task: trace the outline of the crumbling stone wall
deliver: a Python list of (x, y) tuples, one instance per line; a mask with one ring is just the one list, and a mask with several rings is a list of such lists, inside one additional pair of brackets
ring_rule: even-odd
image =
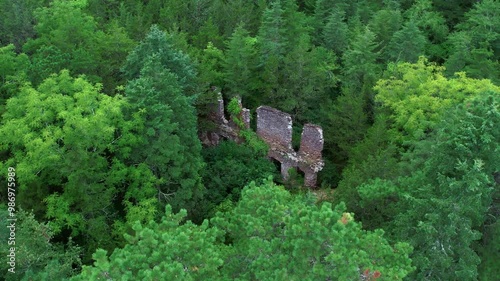
[(257, 110), (257, 135), (265, 141), (270, 147), (268, 154), (269, 157), (275, 159), (281, 163), (281, 173), (283, 178), (287, 180), (289, 176), (288, 171), (292, 168), (299, 168), (304, 174), (304, 182), (305, 186), (312, 187), (316, 186), (317, 174), (323, 168), (324, 164), (321, 153), (324, 145), (323, 132), (320, 126), (309, 124), (304, 125), (301, 137), (301, 144), (298, 152), (294, 151), (292, 147), (292, 120), (290, 115), (273, 108), (266, 106), (260, 106)]
[[(300, 148), (298, 152), (294, 151), (292, 144), (292, 119), (290, 115), (268, 106), (260, 106), (257, 110), (257, 135), (269, 145), (268, 157), (275, 159), (281, 163), (281, 175), (286, 181), (289, 177), (288, 171), (292, 168), (299, 168), (304, 174), (304, 185), (310, 187), (315, 187), (317, 180), (317, 173), (323, 168), (322, 151), (324, 143), (322, 127), (311, 124), (305, 124), (302, 131)], [(235, 141), (240, 143), (244, 141), (239, 135), (240, 128), (235, 123), (232, 119), (226, 120), (224, 113), (224, 104), (221, 93), (219, 95), (218, 100), (213, 109), (213, 114), (209, 117), (217, 126), (216, 130), (212, 132), (202, 132), (199, 137), (204, 145), (217, 145), (222, 137)], [(240, 99), (239, 104), (241, 111), (239, 119), (243, 120), (244, 126), (247, 130), (250, 126), (250, 111), (242, 107)]]
[[(219, 92), (217, 101), (212, 107), (212, 112), (209, 116), (209, 119), (216, 124), (216, 130), (209, 132), (200, 132), (199, 137), (203, 145), (209, 146), (213, 146), (218, 145), (220, 141), (220, 137), (232, 140), (238, 143), (242, 143), (245, 140), (239, 136), (240, 129), (238, 125), (236, 124), (232, 118), (226, 119), (224, 111), (224, 103), (221, 92), (220, 94)], [(250, 110), (242, 107), (241, 100), (242, 99), (238, 98), (238, 102), (241, 109), (240, 115), (236, 117), (243, 121), (244, 128), (250, 128)]]

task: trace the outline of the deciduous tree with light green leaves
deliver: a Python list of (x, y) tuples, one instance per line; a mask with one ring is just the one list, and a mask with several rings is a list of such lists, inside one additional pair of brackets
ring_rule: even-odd
[(134, 114), (131, 119), (125, 119), (123, 110), (129, 105), (122, 96), (109, 97), (100, 93), (100, 85), (91, 84), (84, 77), (72, 78), (67, 70), (59, 74), (51, 76), (36, 88), (27, 84), (13, 97), (8, 100), (0, 127), (0, 134), (4, 136), (0, 141), (0, 152), (5, 158), (1, 159), (1, 169), (11, 166), (15, 167), (18, 175), (19, 191), (16, 198), (19, 205), (26, 209), (32, 209), (37, 217), (49, 219), (53, 233), (57, 235), (66, 230), (77, 242), (85, 241), (85, 253), (90, 254), (98, 246), (110, 249), (116, 246), (113, 237), (102, 233), (111, 233), (113, 222), (119, 216), (115, 207), (129, 183), (136, 181), (147, 184), (152, 176), (144, 173), (141, 179), (131, 177), (133, 170), (140, 169), (141, 165), (130, 168), (125, 163), (130, 154), (132, 147), (138, 144), (141, 137), (136, 135), (134, 130), (141, 128), (143, 122), (139, 114)]
[(448, 79), (443, 74), (444, 68), (428, 62), (425, 58), (421, 58), (416, 64), (406, 63), (390, 64), (385, 75), (386, 79), (379, 80), (374, 88), (377, 92), (375, 99), (384, 108), (388, 109), (388, 115), (393, 123), (392, 128), (395, 140), (399, 142), (422, 139), (443, 116), (444, 112), (454, 106), (472, 98), (482, 91), (500, 89), (489, 80), (481, 80), (468, 78), (465, 73), (457, 73), (455, 77)]

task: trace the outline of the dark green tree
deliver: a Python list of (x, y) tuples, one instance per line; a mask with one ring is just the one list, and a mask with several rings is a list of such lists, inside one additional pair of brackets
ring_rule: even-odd
[(369, 29), (375, 34), (375, 42), (379, 43), (377, 51), (380, 51), (388, 45), (394, 33), (401, 29), (403, 23), (403, 19), (400, 10), (395, 7), (391, 9), (390, 7), (386, 7), (386, 8), (378, 11), (374, 14), (368, 25)]
[[(391, 180), (395, 179), (400, 175), (398, 165), (399, 155), (399, 151), (393, 143), (393, 137), (389, 130), (389, 123), (387, 117), (377, 111), (375, 123), (367, 130), (365, 138), (349, 149), (348, 160), (345, 164), (341, 178), (335, 191), (335, 195), (333, 201), (335, 203), (345, 202), (348, 210), (355, 213), (358, 219), (369, 229), (375, 229), (380, 228), (387, 222), (380, 218), (385, 218), (392, 213), (390, 206), (386, 200), (390, 201), (392, 199), (387, 193), (385, 188), (381, 193), (377, 188), (385, 185), (378, 185), (374, 187), (376, 191), (374, 193), (366, 192), (359, 192), (363, 185), (376, 179), (383, 180)], [(368, 200), (361, 195), (368, 195), (373, 196), (375, 193), (375, 198)], [(368, 190), (374, 189), (370, 185)]]
[(27, 72), (30, 65), (29, 59), (27, 55), (23, 54), (16, 55), (15, 51), (15, 47), (12, 43), (4, 47), (0, 47), (0, 79), (1, 83), (0, 88), (0, 115), (3, 114), (6, 101), (12, 96), (17, 93), (19, 88), (27, 79)]
[(343, 87), (352, 91), (357, 92), (362, 94), (370, 91), (371, 85), (373, 85), (381, 71), (380, 66), (376, 63), (380, 53), (376, 51), (379, 45), (376, 41), (376, 36), (370, 29), (366, 28), (362, 33), (357, 35), (347, 51), (343, 55), (342, 59), (344, 66), (342, 82)]
[(258, 0), (254, 1), (238, 0), (229, 1), (221, 0), (212, 0), (210, 7), (210, 16), (214, 21), (220, 31), (220, 35), (226, 38), (230, 37), (238, 26), (243, 25), (245, 26), (252, 36), (255, 36), (261, 24), (262, 15), (265, 9), (267, 8), (269, 0)]
[(195, 80), (196, 73), (189, 56), (174, 48), (174, 39), (172, 35), (168, 35), (161, 31), (158, 26), (154, 25), (151, 28), (145, 39), (130, 53), (126, 60), (125, 64), (122, 68), (126, 78), (130, 80), (138, 78), (146, 63), (151, 60), (151, 56), (156, 56), (155, 58), (159, 61), (160, 65), (176, 76), (182, 91), (186, 94), (194, 94), (196, 89)]
[[(3, 280), (64, 280), (74, 275), (78, 271), (81, 266), (81, 249), (77, 246), (71, 240), (65, 245), (61, 243), (53, 242), (54, 234), (49, 223), (41, 223), (36, 220), (33, 214), (20, 209), (16, 213), (16, 245), (10, 245), (16, 247), (16, 259), (15, 274), (8, 271), (10, 267), (7, 262), (2, 263)], [(2, 223), (9, 226), (7, 207), (3, 204), (0, 208), (2, 213)], [(8, 241), (7, 237), (11, 236), (9, 228), (2, 228), (0, 235), (3, 241)], [(7, 256), (9, 252), (8, 249), (9, 245), (5, 243), (1, 248), (1, 252), (3, 256)]]
[(372, 88), (381, 73), (381, 68), (377, 62), (381, 52), (377, 51), (379, 47), (379, 43), (376, 43), (376, 36), (367, 26), (362, 33), (358, 34), (350, 45), (349, 49), (345, 51), (342, 57), (343, 67), (341, 80), (342, 90), (343, 93), (351, 95), (358, 95), (358, 98), (363, 100), (363, 108), (367, 115), (370, 122), (373, 118), (373, 111), (372, 107), (374, 93)]
[(436, 61), (443, 62), (447, 56), (447, 48), (445, 45), (446, 39), (449, 33), (449, 29), (443, 16), (433, 5), (433, 0), (417, 0), (409, 9), (404, 12), (404, 15), (407, 19), (407, 21), (413, 21), (424, 35), (426, 39), (426, 44), (425, 48), (426, 52), (430, 57), (431, 61)]
[(139, 78), (130, 81), (125, 91), (127, 97), (133, 106), (134, 110), (145, 110), (145, 141), (141, 147), (135, 151), (134, 158), (138, 163), (142, 162), (146, 164), (160, 181), (156, 187), (158, 200), (163, 203), (168, 202), (176, 209), (182, 207), (192, 211), (195, 206), (195, 198), (201, 198), (203, 191), (201, 183), (200, 171), (203, 166), (203, 162), (200, 155), (201, 145), (197, 136), (197, 125), (195, 109), (190, 99), (183, 94), (176, 75), (164, 68), (159, 57), (153, 55), (146, 63)]
[(134, 48), (135, 43), (127, 34), (124, 28), (120, 27), (117, 21), (115, 19), (104, 27), (102, 35), (98, 40), (98, 45), (96, 46), (99, 58), (96, 73), (100, 78), (102, 82), (104, 92), (111, 95), (117, 92), (117, 87), (125, 84), (125, 79), (120, 71), (119, 71), (128, 54)]
[(285, 57), (282, 62), (283, 68), (280, 79), (280, 86), (276, 90), (274, 96), (270, 99), (274, 105), (283, 110), (292, 114), (295, 120), (302, 123), (307, 122), (317, 122), (321, 120), (316, 105), (328, 100), (329, 93), (336, 84), (338, 79), (334, 72), (336, 68), (335, 62), (336, 58), (333, 52), (322, 47), (312, 47), (310, 41), (310, 37), (304, 34), (298, 43)]
[(214, 23), (212, 18), (209, 18), (199, 29), (196, 35), (192, 36), (192, 45), (200, 49), (204, 48), (210, 43), (219, 48), (224, 47), (223, 38), (220, 34), (219, 29)]
[(41, 8), (35, 12), (37, 24), (35, 28), (37, 35), (36, 39), (31, 39), (23, 46), (23, 50), (30, 56), (32, 63), (29, 73), (31, 81), (36, 85), (53, 73), (57, 73), (63, 69), (69, 69), (74, 75), (84, 74), (93, 82), (103, 82), (104, 90), (107, 94), (114, 94), (115, 87), (124, 82), (118, 71), (128, 52), (132, 49), (134, 43), (128, 36), (123, 28), (119, 27), (115, 20), (103, 29), (99, 29), (97, 21), (84, 11), (87, 6), (87, 1), (53, 1), (50, 6)]
[(270, 5), (263, 13), (262, 22), (257, 36), (259, 51), (260, 77), (262, 81), (259, 91), (269, 100), (271, 104), (278, 99), (282, 99), (282, 97), (276, 97), (276, 91), (285, 85), (283, 72), (285, 55), (297, 48), (304, 48), (304, 42), (309, 48), (310, 40), (309, 33), (311, 29), (308, 24), (306, 16), (297, 10), (298, 8), (295, 1), (287, 0), (275, 0)]
[(258, 61), (256, 44), (257, 46), (257, 39), (250, 36), (248, 32), (244, 27), (240, 25), (236, 29), (227, 43), (227, 49), (225, 53), (224, 66), (224, 70), (225, 90), (231, 97), (237, 95), (241, 96), (247, 106), (259, 106), (258, 97), (254, 96), (259, 82), (257, 72)]
[(204, 149), (202, 153), (207, 167), (203, 171), (203, 181), (207, 190), (206, 195), (207, 200), (205, 204), (209, 212), (215, 215), (216, 206), (225, 201), (237, 203), (240, 198), (241, 191), (249, 182), (266, 178), (270, 176), (279, 177), (276, 168), (271, 161), (265, 158), (265, 155), (255, 152), (252, 148), (245, 144), (239, 144), (229, 141), (225, 141), (216, 146)]
[(335, 154), (337, 162), (342, 166), (345, 165), (351, 151), (359, 141), (363, 140), (369, 127), (368, 116), (365, 111), (366, 107), (366, 101), (362, 95), (349, 91), (339, 96), (335, 101), (325, 105), (324, 109), (326, 122), (324, 126), (326, 146), (328, 148), (333, 147), (337, 148), (331, 153)]
[(425, 47), (427, 45), (426, 38), (419, 29), (417, 25), (414, 21), (411, 20), (405, 24), (402, 29), (394, 33), (385, 51), (385, 55), (390, 61), (394, 61), (398, 62), (400, 61), (416, 63), (419, 57), (424, 55)]
[(92, 82), (96, 82), (101, 81), (97, 75), (99, 53), (97, 48), (99, 39), (103, 36), (102, 31), (98, 30), (96, 22), (93, 17), (85, 13), (83, 9), (86, 7), (86, 2), (82, 0), (74, 1), (62, 1), (58, 0), (52, 2), (49, 7), (43, 7), (35, 12), (35, 17), (37, 21), (35, 28), (37, 35), (36, 39), (31, 39), (23, 46), (23, 50), (29, 55), (32, 61), (32, 67), (30, 72), (31, 80), (37, 85), (51, 74), (57, 73), (63, 69), (69, 69), (74, 75), (86, 74)]
[(339, 56), (341, 56), (348, 46), (349, 40), (349, 29), (347, 24), (345, 21), (345, 12), (339, 10), (335, 10), (329, 16), (322, 32), (322, 36), (323, 42), (325, 47), (334, 51)]
[(271, 2), (271, 7), (265, 10), (263, 14), (262, 24), (259, 30), (258, 38), (259, 46), (259, 62), (262, 66), (261, 74), (262, 84), (259, 88), (263, 95), (273, 96), (273, 93), (279, 84), (279, 73), (281, 72), (282, 66), (280, 66), (289, 45), (285, 27), (284, 11), (280, 1)]
[(500, 13), (500, 4), (496, 1), (489, 0), (477, 3), (471, 11), (466, 14), (466, 20), (458, 25), (459, 31), (453, 34), (449, 37), (449, 41), (452, 48), (446, 64), (449, 76), (458, 71), (466, 71), (471, 77), (478, 78), (488, 78), (495, 82), (499, 82), (500, 72), (499, 62), (500, 54), (500, 31), (499, 27), (500, 23), (499, 17)]
[(447, 25), (450, 30), (456, 26), (456, 25), (464, 20), (465, 13), (471, 9), (475, 3), (478, 3), (478, 1), (472, 0), (463, 0), (459, 2), (451, 2), (444, 0), (432, 0), (433, 4), (436, 8), (436, 10), (441, 12), (443, 16), (446, 20)]
[[(197, 123), (195, 110), (192, 97), (187, 96), (186, 92), (193, 89), (194, 70), (189, 63), (189, 58), (181, 52), (173, 49), (165, 34), (156, 27), (152, 28), (146, 38), (130, 55), (123, 69), (128, 77), (132, 78), (127, 85), (125, 93), (132, 106), (132, 112), (139, 111), (145, 111), (145, 127), (143, 133), (145, 137), (145, 141), (141, 147), (134, 151), (134, 160), (138, 163), (145, 163), (160, 182), (156, 185), (158, 199), (161, 204), (170, 203), (176, 211), (182, 207), (192, 212), (196, 204), (196, 199), (200, 199), (203, 193), (200, 172), (203, 166), (201, 155), (201, 145), (197, 135)], [(140, 73), (135, 73), (137, 67), (141, 67)]]
[(16, 1), (2, 0), (0, 3), (0, 9), (2, 12), (2, 19), (0, 19), (0, 46), (4, 46), (9, 44), (13, 44), (17, 52), (19, 52), (26, 41), (35, 37), (36, 33), (34, 27), (36, 22), (34, 14), (35, 10), (46, 5), (50, 1), (42, 0), (24, 0)]
[(496, 125), (500, 120), (498, 91), (481, 92), (476, 98), (467, 101), (451, 111), (439, 125), (434, 136), (427, 141), (420, 142), (410, 157), (412, 164), (409, 168), (418, 172), (410, 177), (401, 179), (399, 183), (407, 191), (402, 194), (401, 207), (409, 211), (398, 214), (395, 225), (396, 237), (410, 242), (414, 247), (413, 260), (418, 269), (411, 279), (444, 280), (455, 280), (459, 279), (474, 280), (478, 277), (477, 265), (481, 262), (473, 247), (473, 242), (481, 238), (480, 228), (486, 220), (486, 214), (493, 204), (492, 197), (494, 188), (499, 188), (494, 178), (500, 164), (499, 150), (500, 146), (496, 140), (500, 139), (500, 132)]
[(120, 1), (116, 0), (106, 0), (102, 1), (98, 0), (87, 0), (87, 5), (86, 9), (96, 20), (101, 28), (112, 21), (117, 19), (119, 16)]

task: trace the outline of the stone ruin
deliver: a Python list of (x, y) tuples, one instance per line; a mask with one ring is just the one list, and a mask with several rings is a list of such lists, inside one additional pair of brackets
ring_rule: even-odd
[[(261, 106), (257, 108), (257, 135), (269, 145), (268, 157), (277, 160), (281, 165), (281, 173), (284, 180), (289, 178), (289, 169), (300, 169), (304, 174), (304, 185), (308, 187), (316, 187), (317, 173), (322, 170), (324, 163), (322, 159), (322, 151), (324, 143), (322, 127), (311, 124), (305, 124), (302, 131), (300, 147), (298, 153), (292, 148), (292, 119), (290, 115), (268, 106)], [(211, 132), (204, 132), (200, 134), (200, 138), (203, 144), (210, 146), (217, 145), (222, 137), (241, 143), (244, 141), (239, 135), (240, 129), (233, 119), (227, 120), (224, 113), (224, 104), (221, 93), (219, 95), (218, 100), (213, 112), (209, 118), (215, 123), (217, 128)], [(245, 128), (250, 128), (250, 111), (242, 107), (240, 98), (238, 99), (241, 110), (240, 116), (237, 117), (242, 120)]]
[[(229, 120), (225, 118), (224, 107), (224, 103), (221, 92), (219, 93), (217, 102), (212, 109), (212, 111), (208, 117), (216, 126), (215, 131), (205, 132), (200, 132), (199, 136), (201, 141), (203, 145), (208, 146), (214, 146), (218, 145), (221, 137), (232, 140), (238, 143), (244, 142), (243, 138), (239, 136), (240, 128), (234, 121), (231, 116)], [(241, 112), (237, 119), (243, 120), (244, 128), (249, 129), (250, 127), (250, 110), (242, 107), (241, 100), (242, 99), (238, 98), (239, 107), (241, 108)]]

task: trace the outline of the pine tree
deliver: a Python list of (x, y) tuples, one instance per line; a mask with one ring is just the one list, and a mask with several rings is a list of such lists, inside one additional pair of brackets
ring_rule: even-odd
[(416, 23), (411, 20), (405, 24), (401, 30), (395, 32), (389, 43), (385, 52), (385, 56), (390, 60), (400, 62), (398, 61), (410, 62), (414, 63), (418, 60), (419, 56), (423, 56), (426, 44), (426, 39), (422, 33), (417, 26)]
[[(189, 62), (189, 58), (181, 52), (174, 50), (164, 34), (156, 27), (152, 27), (151, 31), (146, 38), (129, 56), (124, 69), (128, 77), (135, 77), (128, 84), (125, 90), (125, 94), (133, 106), (132, 111), (145, 111), (145, 141), (142, 147), (134, 152), (136, 162), (145, 163), (160, 182), (156, 185), (158, 201), (164, 204), (168, 202), (177, 210), (184, 208), (189, 210), (192, 216), (195, 207), (196, 199), (201, 198), (203, 191), (201, 183), (200, 171), (203, 166), (203, 162), (201, 158), (201, 145), (197, 136), (197, 120), (192, 98), (186, 95), (187, 91), (192, 89), (194, 71)], [(135, 72), (140, 65), (140, 73)]]
[(335, 152), (337, 159), (345, 165), (351, 150), (359, 142), (364, 138), (369, 126), (367, 113), (365, 111), (366, 103), (362, 95), (349, 91), (339, 96), (334, 102), (326, 106), (326, 120), (324, 128), (325, 132), (325, 139), (328, 145), (339, 147)]
[(151, 28), (145, 39), (131, 52), (127, 58), (126, 62), (122, 69), (127, 79), (130, 80), (140, 77), (140, 73), (147, 61), (149, 61), (151, 56), (155, 55), (161, 65), (177, 76), (179, 84), (184, 93), (191, 95), (195, 93), (195, 79), (196, 73), (189, 56), (174, 48), (174, 44), (172, 36), (167, 36), (164, 32), (160, 30), (158, 26), (154, 25)]
[(328, 203), (317, 206), (312, 195), (293, 196), (281, 186), (274, 185), (271, 180), (266, 180), (263, 184), (257, 185), (252, 182), (243, 190), (241, 202), (224, 213), (220, 212), (209, 222), (205, 221), (200, 225), (195, 225), (189, 221), (181, 223), (186, 216), (185, 209), (174, 215), (170, 206), (166, 207), (165, 215), (160, 223), (152, 221), (146, 225), (138, 223), (134, 225), (135, 235), (126, 235), (128, 243), (124, 248), (115, 250), (108, 258), (105, 250), (98, 250), (94, 255), (95, 262), (93, 266), (84, 267), (81, 274), (71, 280), (92, 280), (100, 277), (159, 280), (349, 280), (353, 278), (363, 280), (375, 280), (380, 277), (395, 280), (401, 280), (414, 269), (408, 256), (412, 249), (405, 243), (389, 244), (382, 231), (364, 231), (342, 204), (335, 207)]
[(402, 26), (403, 21), (401, 11), (395, 7), (385, 7), (387, 8), (378, 11), (374, 14), (368, 25), (370, 29), (375, 35), (375, 40), (379, 45), (377, 51), (380, 51), (388, 45), (394, 33), (398, 31)]
[(338, 10), (336, 10), (331, 13), (323, 30), (322, 37), (325, 47), (329, 49), (334, 50), (339, 57), (348, 48), (349, 30), (348, 25), (344, 22), (345, 18), (345, 12)]
[(314, 8), (314, 20), (315, 34), (321, 34), (323, 31), (323, 27), (328, 23), (329, 19), (332, 14), (337, 12), (342, 13), (347, 9), (348, 4), (343, 0), (334, 0), (336, 1), (328, 0), (316, 0)]
[(476, 4), (473, 9), (466, 14), (466, 20), (458, 25), (459, 31), (449, 36), (449, 42), (452, 47), (449, 58), (446, 64), (449, 76), (456, 72), (461, 71), (465, 71), (475, 78), (488, 78), (498, 83), (500, 75), (499, 65), (500, 51), (499, 43), (500, 41), (499, 29), (500, 21), (498, 20), (500, 12), (500, 4), (496, 1), (487, 0), (489, 1), (482, 1)]
[(291, 113), (298, 122), (316, 122), (318, 119), (317, 108), (313, 105), (318, 104), (328, 99), (328, 91), (335, 86), (338, 78), (334, 76), (333, 72), (336, 67), (334, 63), (336, 59), (332, 52), (322, 47), (312, 47), (310, 41), (310, 37), (304, 34), (299, 42), (285, 57), (282, 63), (283, 67), (280, 86), (276, 91), (273, 97), (273, 104), (282, 110)]
[(372, 106), (373, 92), (372, 88), (381, 72), (381, 68), (377, 63), (380, 54), (377, 50), (379, 45), (376, 41), (376, 35), (367, 27), (364, 31), (356, 36), (349, 49), (342, 55), (342, 60), (344, 65), (342, 78), (341, 79), (343, 93), (351, 92), (353, 94), (360, 95), (365, 103), (363, 107), (368, 114), (370, 121), (372, 113)]
[(417, 0), (409, 9), (404, 12), (404, 14), (408, 21), (412, 21), (416, 24), (418, 28), (426, 38), (426, 44), (425, 48), (426, 52), (429, 56), (431, 61), (444, 61), (447, 55), (447, 49), (444, 44), (449, 33), (449, 30), (445, 19), (440, 12), (435, 9), (431, 0)]
[(282, 70), (282, 62), (288, 45), (285, 26), (284, 11), (281, 5), (281, 1), (276, 1), (271, 3), (271, 7), (265, 10), (263, 14), (262, 22), (257, 39), (258, 41), (260, 73), (259, 80), (262, 81), (257, 90), (266, 98), (265, 102), (269, 104), (269, 100), (275, 100), (275, 92), (280, 84), (280, 74)]
[(498, 155), (499, 146), (497, 141), (500, 137), (500, 132), (497, 127), (500, 117), (498, 109), (499, 91), (487, 91), (481, 93), (475, 98), (453, 109), (439, 125), (435, 135), (426, 141), (420, 142), (409, 159), (421, 159), (411, 166), (412, 171), (419, 171), (411, 177), (401, 180), (399, 184), (406, 187), (400, 207), (409, 211), (397, 215), (395, 229), (397, 239), (407, 239), (415, 249), (412, 258), (417, 269), (412, 278), (418, 280), (422, 279), (435, 280), (475, 280), (478, 276), (477, 267), (480, 262), (479, 257), (472, 247), (474, 242), (481, 238), (480, 227), (485, 222), (487, 210), (491, 208), (493, 191), (496, 186), (493, 175), (498, 169), (500, 162)]
[(227, 49), (225, 53), (224, 68), (224, 78), (229, 96), (240, 95), (250, 107), (259, 105), (259, 97), (255, 96), (255, 91), (258, 87), (257, 72), (257, 59), (256, 38), (250, 37), (248, 31), (242, 26), (238, 26), (229, 40), (227, 44)]

